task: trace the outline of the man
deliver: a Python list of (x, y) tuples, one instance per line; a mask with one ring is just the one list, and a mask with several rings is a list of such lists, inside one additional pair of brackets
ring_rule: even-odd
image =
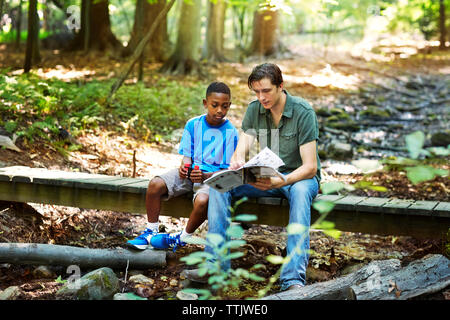
[[(320, 174), (320, 161), (318, 155), (317, 143), (319, 134), (317, 118), (313, 109), (304, 99), (290, 95), (283, 87), (283, 80), (281, 71), (276, 64), (265, 63), (254, 68), (248, 79), (248, 86), (256, 94), (257, 100), (250, 103), (242, 123), (242, 130), (236, 150), (231, 159), (230, 168), (235, 169), (245, 164), (245, 157), (251, 145), (257, 136), (262, 150), (265, 142), (274, 152), (278, 152), (285, 165), (278, 170), (287, 176), (285, 181), (279, 177), (260, 179), (250, 185), (243, 185), (228, 192), (222, 193), (210, 188), (208, 212), (208, 220), (209, 232), (220, 234), (225, 238), (225, 232), (229, 224), (228, 218), (230, 214), (229, 207), (233, 198), (252, 197), (285, 197), (289, 202), (290, 209), (289, 223), (296, 223), (306, 226), (305, 231), (301, 234), (288, 235), (287, 244), (287, 254), (292, 256), (290, 261), (284, 265), (280, 276), (281, 290), (293, 289), (305, 285), (309, 245), (310, 210), (312, 202), (319, 190)], [(205, 277), (199, 277), (197, 270), (185, 271), (186, 276), (192, 281), (205, 282)], [(230, 268), (230, 261), (222, 263), (224, 268)], [(208, 246), (205, 250), (212, 253)]]

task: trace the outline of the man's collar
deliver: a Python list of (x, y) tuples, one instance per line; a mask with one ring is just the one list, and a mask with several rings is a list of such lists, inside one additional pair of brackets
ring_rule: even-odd
[[(284, 88), (283, 91), (286, 95), (286, 99), (284, 108), (283, 112), (283, 116), (285, 116), (289, 118), (291, 118), (293, 113), (292, 102), (292, 97)], [(270, 110), (264, 108), (260, 102), (259, 110), (260, 108), (260, 114), (270, 114)]]

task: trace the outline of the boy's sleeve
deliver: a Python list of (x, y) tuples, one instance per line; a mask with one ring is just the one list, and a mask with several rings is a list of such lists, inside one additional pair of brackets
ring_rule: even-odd
[(178, 152), (182, 155), (193, 158), (192, 157), (194, 156), (193, 152), (194, 148), (193, 121), (188, 121), (185, 126), (182, 137), (181, 138), (180, 144)]

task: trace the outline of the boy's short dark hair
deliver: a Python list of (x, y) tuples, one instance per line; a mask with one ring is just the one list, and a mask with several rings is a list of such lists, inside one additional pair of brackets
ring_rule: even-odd
[(225, 83), (221, 82), (212, 82), (208, 87), (206, 91), (206, 97), (207, 97), (212, 93), (221, 93), (228, 94), (231, 98), (231, 91), (230, 89)]
[(269, 78), (272, 84), (278, 87), (283, 83), (283, 79), (281, 70), (276, 64), (270, 63), (265, 63), (254, 67), (254, 68), (248, 78), (248, 85), (249, 89), (252, 89), (252, 84), (253, 82), (262, 80), (264, 78)]

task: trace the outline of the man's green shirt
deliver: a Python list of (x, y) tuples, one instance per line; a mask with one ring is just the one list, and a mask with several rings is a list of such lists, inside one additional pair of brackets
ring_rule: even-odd
[[(312, 141), (318, 141), (319, 137), (318, 121), (314, 110), (307, 101), (299, 97), (291, 96), (288, 92), (284, 90), (286, 94), (286, 102), (282, 116), (277, 127), (275, 127), (270, 111), (265, 109), (258, 100), (252, 101), (249, 105), (242, 122), (242, 129), (245, 133), (257, 136), (261, 149), (267, 146), (278, 155), (284, 161), (285, 165), (279, 168), (280, 172), (285, 173), (293, 171), (302, 165), (299, 148), (300, 146)], [(320, 183), (321, 178), (320, 171), (321, 166), (318, 154), (318, 149), (316, 146), (317, 168), (316, 177)]]

